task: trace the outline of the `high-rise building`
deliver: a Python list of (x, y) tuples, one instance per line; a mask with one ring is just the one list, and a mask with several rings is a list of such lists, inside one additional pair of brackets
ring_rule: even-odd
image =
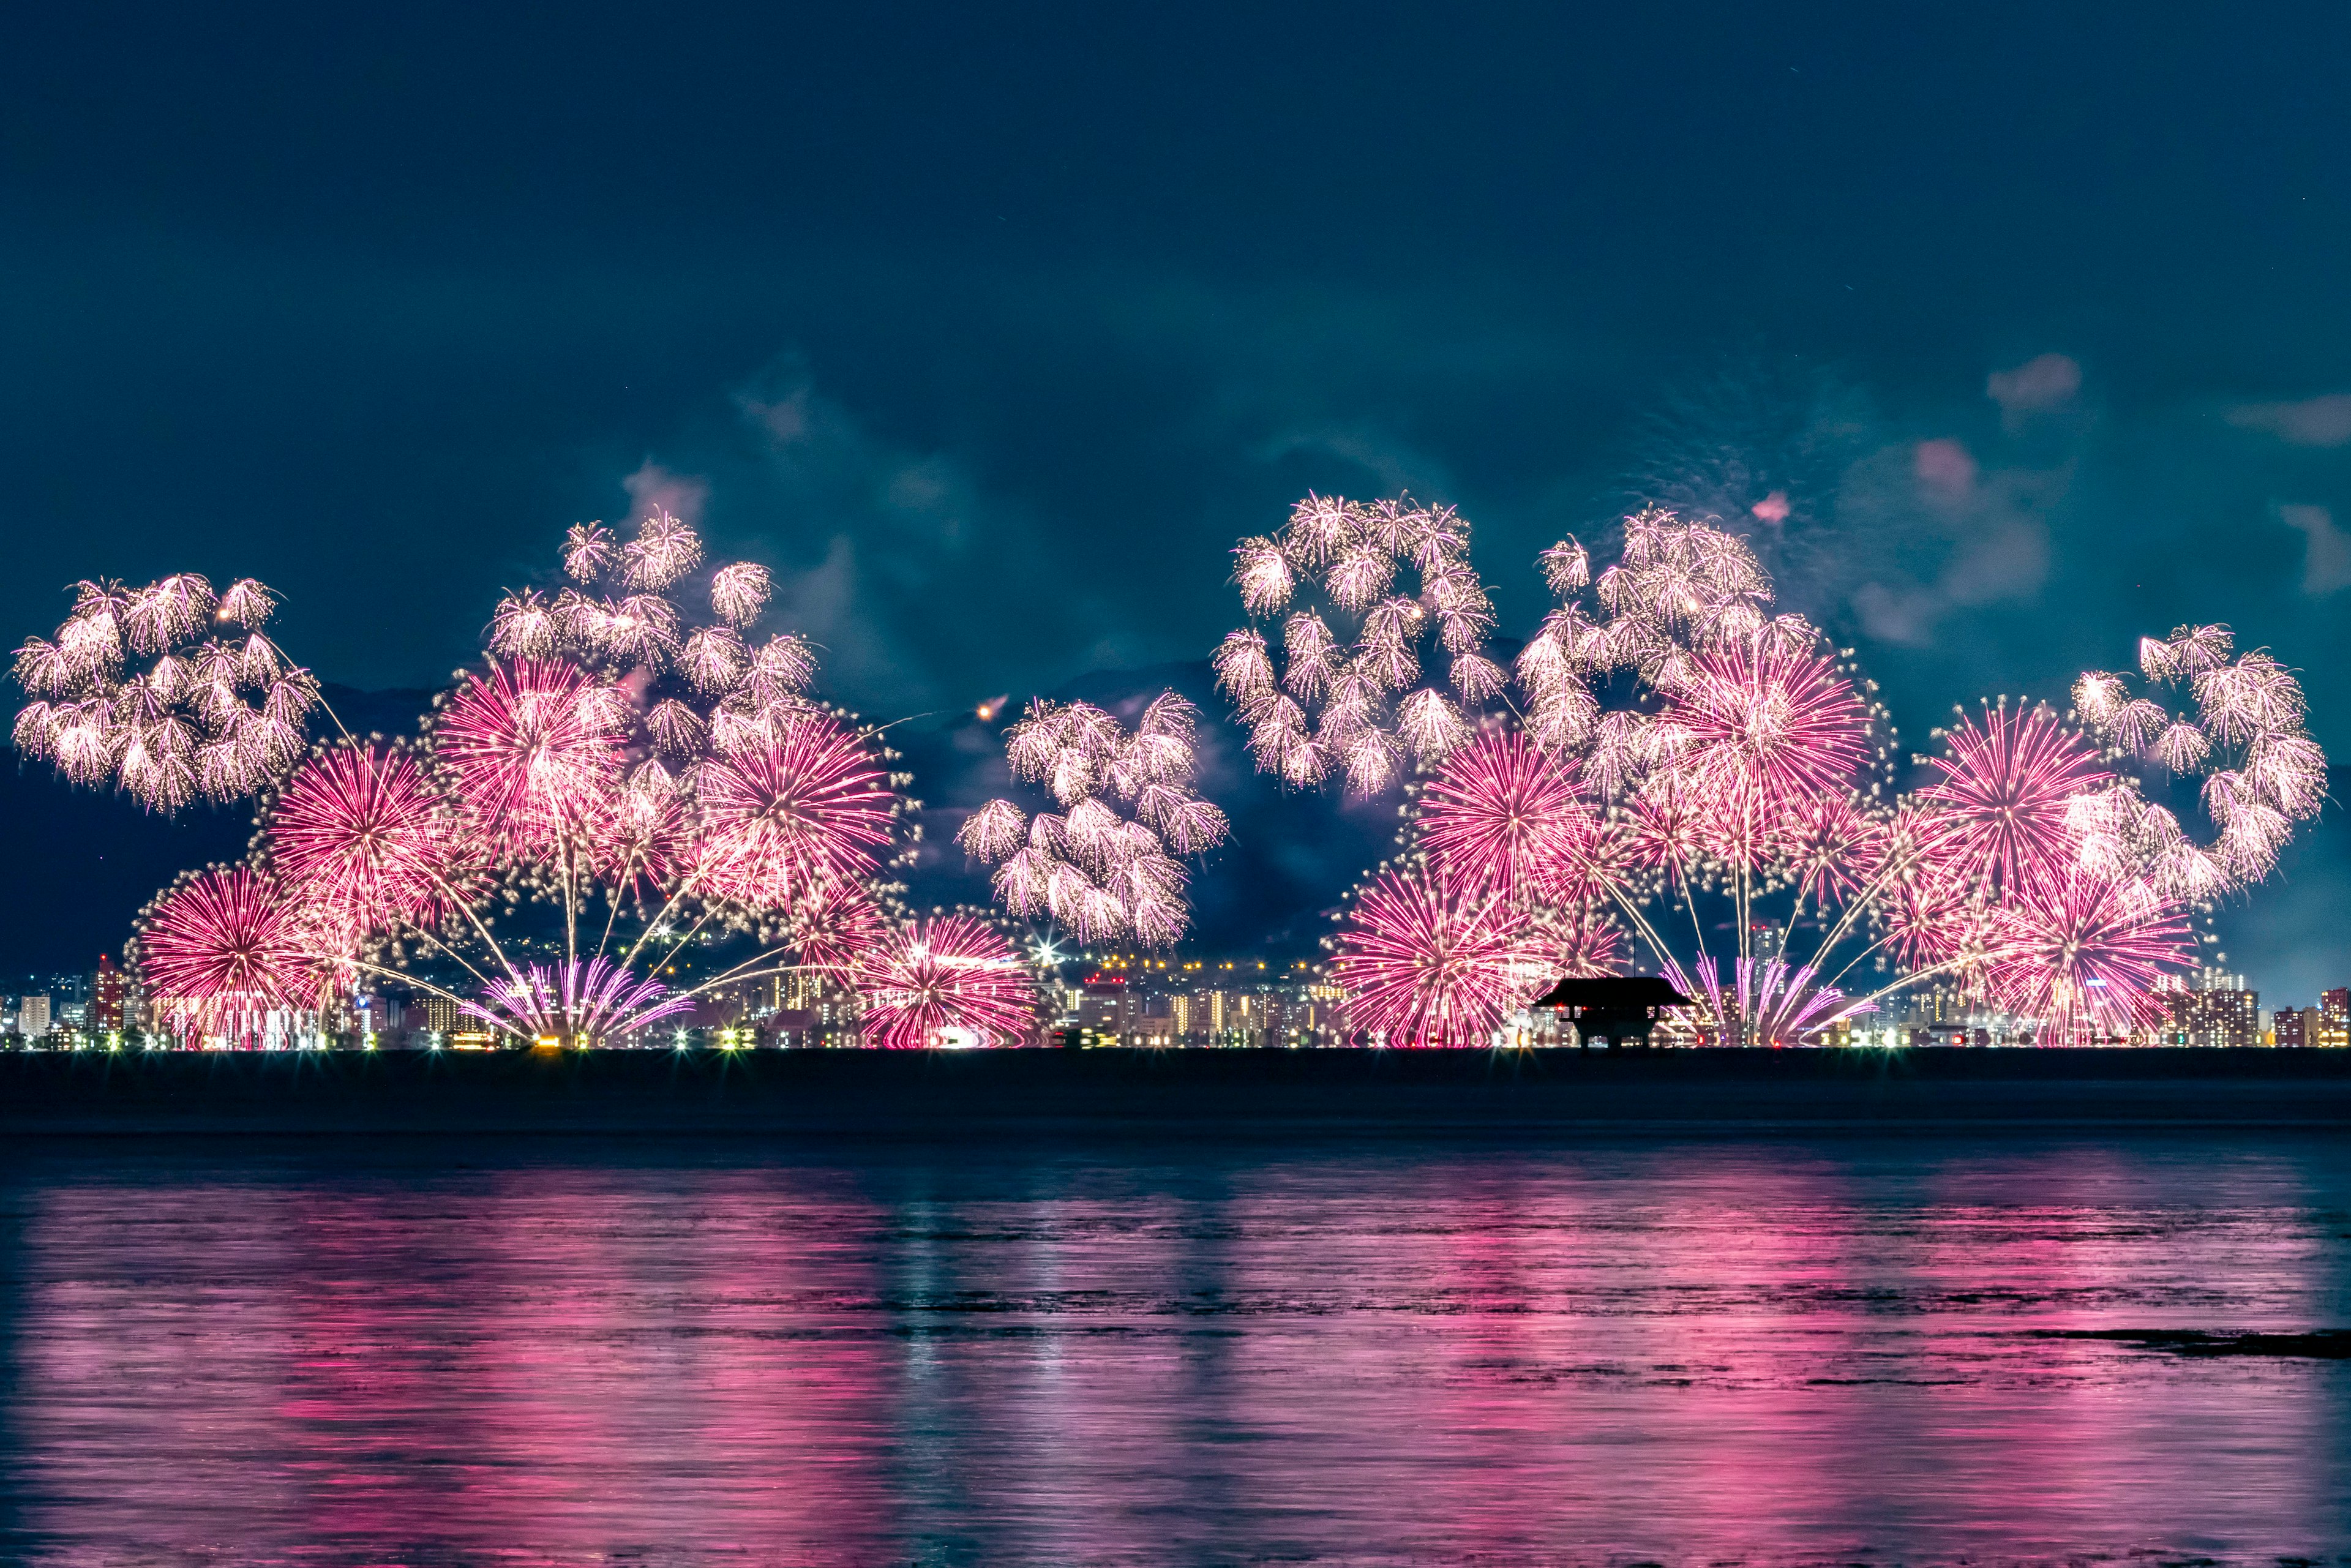
[(99, 1032), (119, 1032), (125, 1028), (126, 976), (104, 955), (100, 955), (90, 982), (91, 999), (90, 1024)]
[(1123, 1037), (1132, 1027), (1135, 1010), (1135, 999), (1125, 979), (1096, 974), (1082, 985), (1077, 1012), (1078, 1026), (1108, 1036)]
[(2273, 1043), (2280, 1048), (2303, 1048), (2315, 1043), (2319, 1024), (2319, 1014), (2316, 1009), (2279, 1009), (2274, 1015), (2273, 1028)]
[(46, 1036), (51, 1030), (51, 998), (46, 994), (31, 994), (20, 998), (18, 1012), (18, 1031), (28, 1040)]
[(2208, 967), (2189, 981), (2189, 988), (2162, 992), (2169, 1027), (2163, 1035), (2163, 1043), (2205, 1047), (2255, 1047), (2262, 1042), (2258, 993), (2246, 988), (2241, 976)]
[(2351, 1048), (2351, 988), (2339, 988), (2323, 992), (2320, 998), (2316, 1034), (2310, 1043), (2324, 1048)]
[(424, 1026), (428, 1031), (444, 1035), (455, 1032), (460, 1026), (462, 1016), (457, 1003), (450, 998), (428, 994), (423, 999)]

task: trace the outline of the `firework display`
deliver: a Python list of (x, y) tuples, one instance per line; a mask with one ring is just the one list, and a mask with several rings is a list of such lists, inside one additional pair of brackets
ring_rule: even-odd
[(1418, 871), (1381, 872), (1355, 900), (1354, 918), (1334, 943), (1332, 972), (1349, 995), (1351, 1024), (1380, 1044), (1412, 1047), (1487, 1041), (1510, 1012), (1547, 986), (1555, 974), (1548, 956), (1533, 940), (1527, 920), (1497, 893), (1471, 891)]
[[(1230, 633), (1214, 657), (1218, 684), (1233, 702), (1259, 768), (1302, 788), (1339, 776), (1353, 795), (1376, 794), (1398, 778), (1408, 758), (1435, 761), (1468, 737), (1468, 717), (1502, 692), (1505, 674), (1484, 652), (1496, 622), (1489, 600), (1468, 561), (1468, 528), (1451, 507), (1421, 508), (1405, 498), (1366, 505), (1310, 495), (1274, 536), (1246, 538), (1234, 549), (1234, 574), (1246, 612), (1255, 621), (1280, 618), (1280, 669), (1264, 633), (1251, 625)], [(1443, 661), (1443, 678), (1424, 681), (1424, 645), (1429, 661)], [(1400, 576), (1409, 573), (1417, 592), (1396, 592)]]
[[(893, 869), (919, 836), (878, 732), (807, 696), (814, 660), (799, 638), (753, 635), (771, 590), (766, 570), (747, 562), (705, 567), (701, 539), (676, 517), (656, 511), (624, 538), (593, 523), (571, 530), (562, 558), (574, 587), (508, 593), (491, 618), (487, 657), (440, 697), (421, 737), (405, 742), (345, 737), (306, 750), (303, 726), (317, 686), (256, 631), (274, 601), (251, 581), (215, 598), (201, 578), (180, 576), (138, 592), (88, 583), (57, 641), (26, 645), (17, 670), (35, 700), (16, 722), (20, 747), (79, 783), (114, 779), (144, 803), (167, 811), (201, 795), (263, 797), (250, 862), (183, 882), (150, 906), (133, 946), (144, 980), (179, 1031), (246, 1042), (313, 1037), (332, 1001), (386, 979), (449, 1002), (490, 1035), (586, 1045), (631, 1037), (725, 988), (795, 974), (853, 998), (863, 984), (907, 988)], [(1031, 983), (1019, 967), (978, 985), (923, 979), (920, 1029), (967, 1028), (1008, 1040)], [(957, 926), (934, 953), (964, 954), (978, 941)], [(230, 624), (248, 633), (238, 647), (198, 634)]]
[(1087, 944), (1126, 937), (1150, 948), (1171, 946), (1188, 925), (1187, 873), (1180, 859), (1221, 844), (1228, 829), (1224, 814), (1194, 789), (1196, 707), (1171, 690), (1150, 701), (1130, 735), (1113, 714), (1089, 704), (1035, 701), (1007, 734), (1007, 757), (1016, 779), (1042, 784), (1062, 810), (1029, 816), (1010, 800), (992, 800), (968, 817), (957, 839), (970, 855), (994, 867), (993, 884), (998, 901), (1017, 916), (1052, 919)]
[(975, 917), (957, 914), (893, 929), (862, 952), (854, 972), (864, 1004), (862, 1026), (867, 1042), (883, 1048), (911, 1049), (950, 1043), (981, 1046), (1019, 1044), (1034, 1024), (1033, 986), (1025, 965), (1000, 934)]
[(93, 786), (113, 782), (150, 810), (172, 812), (200, 798), (224, 802), (251, 795), (285, 770), (306, 747), (306, 722), (319, 697), (316, 678), (290, 663), (264, 631), (277, 601), (261, 583), (246, 578), (216, 594), (205, 577), (183, 572), (134, 590), (118, 582), (86, 580), (77, 585), (75, 608), (52, 641), (30, 639), (16, 652), (16, 677), (33, 699), (14, 720), (14, 742), (26, 757), (50, 760), (70, 782)]
[[(2043, 706), (1994, 704), (1949, 730), (1915, 792), (1901, 795), (1898, 738), (1871, 685), (1801, 616), (1774, 612), (1772, 587), (1748, 546), (1720, 528), (1651, 508), (1625, 518), (1621, 559), (1595, 574), (1588, 549), (1569, 538), (1539, 559), (1558, 604), (1515, 660), (1516, 714), (1487, 718), (1409, 786), (1408, 883), (1386, 871), (1355, 900), (1330, 945), (1362, 1027), (1410, 1041), (1452, 1028), (1445, 1044), (1485, 1043), (1498, 1011), (1522, 1005), (1557, 975), (1606, 971), (1635, 954), (1697, 1002), (1686, 1022), (1710, 1043), (1796, 1043), (1865, 1014), (1901, 990), (1937, 987), (1959, 1004), (2024, 1021), (2047, 1043), (2114, 1039), (2158, 1021), (2159, 988), (2194, 966), (2196, 914), (2267, 873), (2294, 822), (2314, 815), (2324, 793), (2325, 757), (2303, 731), (2304, 698), (2292, 674), (2265, 653), (2232, 658), (2226, 628), (2187, 628), (2141, 647), (2147, 679), (2193, 696), (2193, 719), (2132, 695), (2121, 676), (2092, 672), (2075, 686), (2075, 724)], [(2216, 840), (2199, 846), (2123, 767), (2200, 776)], [(1539, 974), (1452, 961), (1470, 911), (1495, 942), (1531, 942), (1546, 958)], [(1229, 639), (1225, 649), (1243, 723), (1264, 673)], [(1271, 556), (1251, 555), (1265, 594), (1280, 586)]]
[[(1486, 1046), (1560, 977), (1654, 970), (1693, 999), (1667, 1034), (1723, 1046), (1817, 1043), (1907, 991), (2048, 1044), (2141, 1036), (2198, 958), (2207, 915), (2263, 880), (2325, 798), (2326, 769), (2294, 673), (2213, 624), (2142, 641), (2135, 674), (2082, 674), (2069, 712), (2001, 697), (1938, 730), (1933, 755), (1910, 756), (1852, 653), (1782, 608), (1753, 549), (1721, 523), (1647, 507), (1622, 519), (1613, 561), (1568, 537), (1536, 559), (1552, 606), (1505, 664), (1464, 519), (1449, 507), (1307, 496), (1273, 533), (1240, 541), (1231, 573), (1250, 623), (1225, 637), (1211, 664), (1253, 762), (1287, 790), (1401, 795), (1399, 850), (1350, 895), (1325, 946), (1341, 1033), (1379, 1046)], [(1004, 917), (1036, 925), (1035, 944), (1169, 949), (1186, 935), (1197, 862), (1232, 831), (1199, 786), (1199, 711), (1172, 689), (1130, 709), (1034, 698), (1004, 735), (1008, 771), (1031, 799), (991, 799), (965, 816), (956, 843), (987, 871), (999, 915), (941, 909), (915, 919), (896, 880), (922, 839), (884, 732), (816, 698), (812, 645), (764, 625), (775, 583), (758, 563), (712, 561), (694, 528), (658, 508), (627, 529), (573, 527), (547, 578), (496, 601), (478, 663), (457, 674), (416, 737), (309, 738), (320, 687), (266, 632), (277, 599), (256, 580), (83, 581), (57, 633), (18, 649), (16, 747), (76, 785), (118, 788), (154, 812), (253, 798), (258, 828), (245, 862), (183, 876), (141, 915), (131, 955), (173, 1032), (248, 1046), (314, 1040), (359, 990), (385, 984), (437, 999), (486, 1035), (582, 1046), (643, 1038), (758, 981), (840, 1001), (863, 1043), (888, 1048), (1017, 1044), (1038, 1038), (1039, 975)]]

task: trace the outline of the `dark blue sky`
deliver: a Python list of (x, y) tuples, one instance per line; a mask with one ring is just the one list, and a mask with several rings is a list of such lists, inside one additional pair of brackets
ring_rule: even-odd
[[(13, 19), (0, 79), (0, 617), (10, 638), (52, 628), (78, 576), (255, 572), (289, 595), (284, 640), (329, 679), (369, 687), (427, 685), (472, 653), (496, 590), (543, 570), (563, 527), (654, 494), (696, 508), (718, 549), (770, 561), (842, 697), (890, 716), (1202, 653), (1236, 618), (1221, 552), (1305, 490), (1414, 491), (1462, 507), (1510, 630), (1538, 613), (1534, 550), (1646, 493), (1730, 510), (1782, 487), (1797, 506), (1777, 550), (1783, 594), (1858, 646), (1916, 743), (1957, 702), (2001, 692), (2050, 695), (2181, 619), (2224, 620), (2305, 671), (2321, 742), (2351, 758), (2344, 612), (2351, 604), (2351, 14), (2339, 7), (2206, 9), (2185, 26), (2149, 6), (1224, 7), (857, 6), (611, 10), (39, 7)], [(2325, 830), (2236, 921), (2232, 943), (2273, 994), (2347, 979), (2346, 853)]]

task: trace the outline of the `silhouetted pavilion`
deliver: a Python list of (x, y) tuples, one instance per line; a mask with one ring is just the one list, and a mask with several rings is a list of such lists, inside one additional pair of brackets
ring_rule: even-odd
[(1614, 1046), (1647, 1045), (1660, 1008), (1696, 1005), (1661, 977), (1572, 977), (1563, 978), (1531, 1006), (1560, 1009), (1577, 1027), (1583, 1043), (1604, 1038)]

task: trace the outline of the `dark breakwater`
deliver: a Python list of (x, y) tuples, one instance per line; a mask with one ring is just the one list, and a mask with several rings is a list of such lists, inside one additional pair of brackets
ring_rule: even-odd
[(1663, 1131), (1716, 1124), (1799, 1128), (1959, 1125), (2351, 1127), (2351, 1051), (2254, 1050), (2069, 1051), (1917, 1049), (1906, 1051), (1133, 1051), (955, 1052), (799, 1051), (30, 1053), (0, 1057), (0, 1131), (14, 1134), (246, 1132), (764, 1132), (936, 1137), (1081, 1126), (1463, 1129), (1505, 1134), (1595, 1128)]

